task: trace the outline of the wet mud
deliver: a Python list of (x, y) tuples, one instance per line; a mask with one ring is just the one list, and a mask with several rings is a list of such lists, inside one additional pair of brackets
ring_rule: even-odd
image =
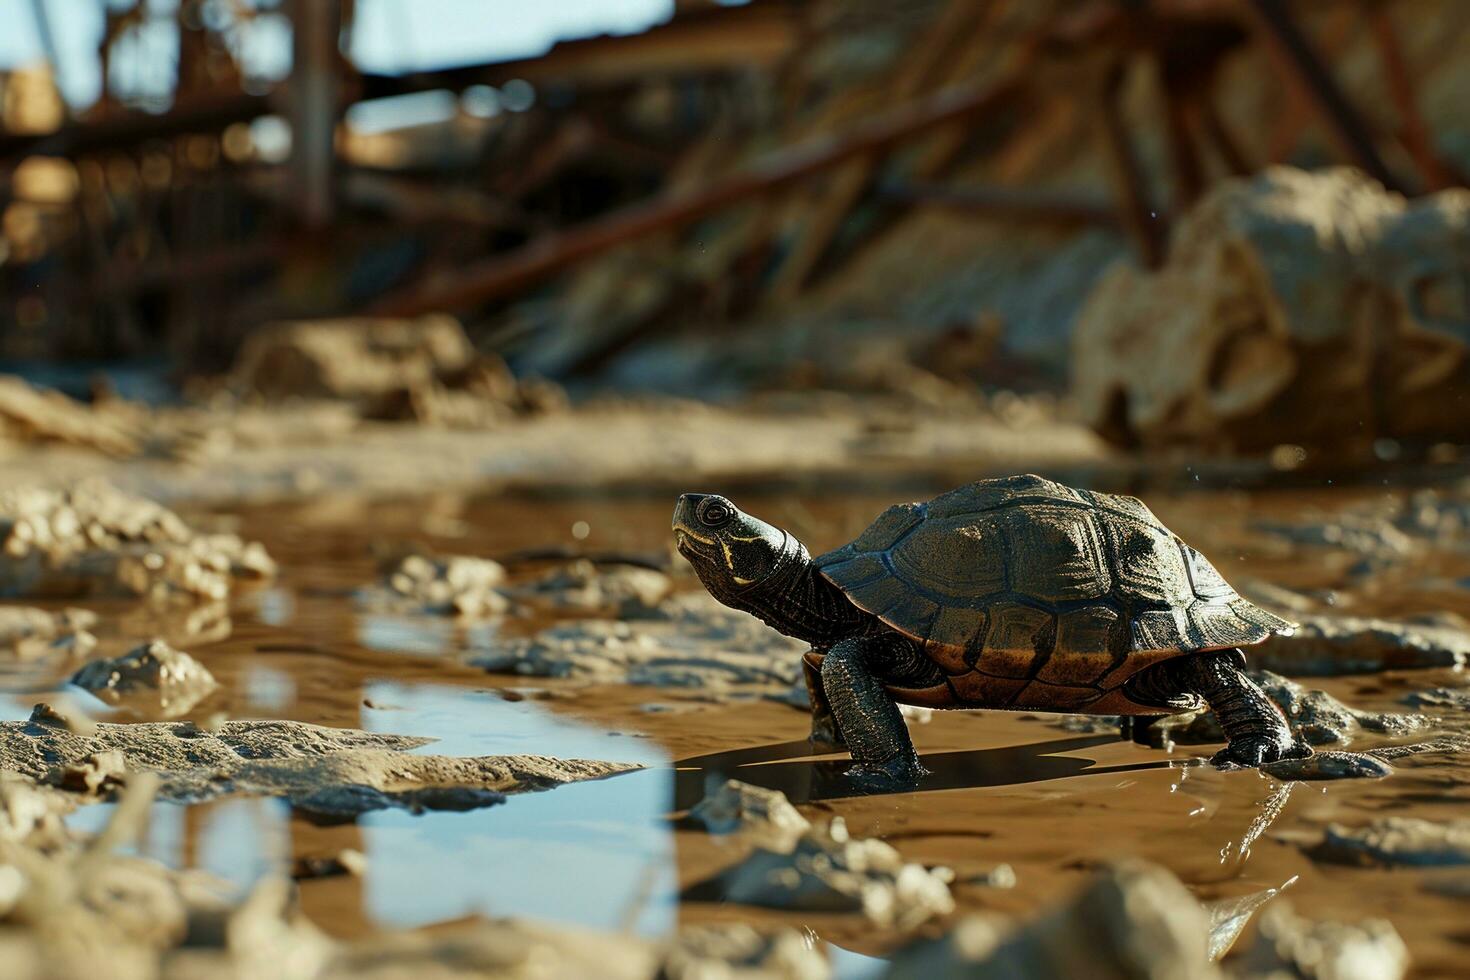
[[(452, 496), (371, 502), (351, 497), (247, 509), (229, 515), (230, 534), (263, 545), (279, 569), (273, 579), (240, 581), (190, 640), (174, 604), (102, 593), (86, 599), (96, 650), (53, 644), (71, 615), (61, 600), (33, 599), (35, 640), (4, 666), (6, 745), (48, 737), (47, 754), (5, 762), (69, 802), (68, 833), (100, 832), (128, 794), (130, 772), (149, 767), (162, 780), (136, 853), (246, 890), (275, 870), (295, 876), (301, 913), (340, 963), (368, 963), (373, 951), (472, 941), (389, 931), (487, 915), (589, 931), (653, 964), (669, 950), (646, 945), (673, 933), (764, 963), (780, 940), (733, 939), (731, 929), (803, 930), (841, 976), (901, 975), (925, 956), (1026, 957), (1108, 905), (1098, 894), (1188, 895), (1199, 915), (1158, 925), (1162, 935), (1201, 935), (1233, 949), (1223, 965), (1288, 963), (1317, 930), (1344, 929), (1392, 961), (1400, 941), (1417, 976), (1454, 974), (1465, 955), (1462, 818), (1470, 780), (1462, 745), (1465, 679), (1453, 660), (1359, 662), (1352, 671), (1304, 670), (1281, 683), (1321, 737), (1319, 766), (1363, 767), (1329, 753), (1370, 758), (1387, 771), (1356, 779), (1213, 770), (1205, 731), (1168, 749), (1121, 736), (1112, 722), (1006, 712), (921, 712), (908, 719), (929, 776), (913, 792), (865, 793), (844, 778), (846, 757), (812, 748), (807, 715), (791, 705), (799, 650), (750, 621), (725, 620), (667, 548), (667, 501), (654, 495), (464, 498)], [(1315, 614), (1413, 622), (1427, 615), (1470, 614), (1470, 591), (1444, 586), (1470, 574), (1470, 559), (1454, 540), (1345, 585), (1352, 550), (1260, 533), (1261, 521), (1287, 526), (1369, 506), (1389, 492), (1151, 493), (1154, 511), (1236, 581), (1255, 580), (1306, 598)], [(172, 721), (68, 683), (85, 665), (123, 656), (166, 634), (216, 681)], [(739, 500), (819, 549), (846, 541), (891, 501), (886, 494), (766, 495)], [(459, 573), (467, 591), (493, 589), (506, 605), (475, 600), (471, 616), (424, 583), (450, 579), (450, 563), (405, 569), (383, 559), (385, 545), (397, 553), (497, 559), (504, 574)], [(226, 766), (197, 756), (264, 724), (275, 725), (294, 757), (230, 749)], [(155, 727), (161, 740), (190, 742), (179, 766), (137, 760)], [(1105, 871), (1121, 858), (1142, 859), (1155, 871)], [(364, 590), (388, 588), (405, 603), (363, 601)], [(317, 725), (352, 744), (311, 745)], [(218, 527), (222, 515), (186, 511), (189, 522)], [(540, 774), (504, 760), (542, 758)]]

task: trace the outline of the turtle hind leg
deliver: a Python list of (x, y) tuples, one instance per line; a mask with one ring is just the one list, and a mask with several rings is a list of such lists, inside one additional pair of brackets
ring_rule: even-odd
[(1227, 738), (1227, 746), (1210, 760), (1221, 769), (1250, 768), (1286, 759), (1304, 758), (1312, 754), (1311, 746), (1294, 736), (1281, 709), (1244, 673), (1245, 657), (1239, 649), (1229, 649), (1176, 658), (1158, 666), (1169, 668), (1170, 678), (1184, 690), (1199, 694), (1213, 710)]
[(838, 730), (844, 738), (855, 763), (848, 774), (861, 783), (879, 788), (897, 788), (914, 784), (926, 771), (920, 763), (905, 722), (896, 703), (886, 690), (882, 678), (892, 671), (897, 655), (895, 638), (869, 636), (842, 640), (829, 650), (821, 663), (820, 680)]

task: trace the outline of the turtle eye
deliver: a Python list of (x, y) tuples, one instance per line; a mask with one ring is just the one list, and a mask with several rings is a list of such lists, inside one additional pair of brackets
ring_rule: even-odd
[(700, 519), (703, 524), (713, 527), (723, 524), (729, 520), (733, 513), (731, 508), (726, 504), (715, 502), (705, 507), (700, 515)]

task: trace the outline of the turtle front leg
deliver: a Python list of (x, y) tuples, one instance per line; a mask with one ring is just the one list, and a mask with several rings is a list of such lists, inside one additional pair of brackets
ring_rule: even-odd
[(803, 669), (811, 710), (811, 732), (808, 739), (816, 746), (823, 748), (846, 748), (846, 743), (839, 729), (823, 684), (821, 672), (822, 657), (814, 652), (810, 652), (803, 656)]
[(891, 670), (895, 661), (894, 640), (880, 636), (851, 638), (835, 644), (821, 662), (820, 678), (831, 712), (856, 764), (847, 773), (862, 783), (880, 788), (894, 788), (912, 785), (927, 772), (921, 765), (904, 720), (897, 705), (885, 688), (882, 677)]
[(1184, 657), (1168, 662), (1168, 666), (1177, 666), (1182, 686), (1204, 698), (1216, 715), (1227, 738), (1227, 746), (1210, 759), (1220, 769), (1251, 768), (1286, 759), (1305, 758), (1312, 755), (1311, 746), (1294, 736), (1281, 710), (1244, 672), (1245, 658), (1241, 650), (1222, 650)]

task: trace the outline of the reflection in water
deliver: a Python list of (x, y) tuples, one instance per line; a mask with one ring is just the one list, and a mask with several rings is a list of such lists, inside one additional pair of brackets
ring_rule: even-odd
[(252, 595), (255, 615), (258, 620), (266, 625), (278, 627), (288, 624), (294, 615), (296, 606), (295, 597), (290, 591), (279, 587), (258, 588)]
[(367, 912), (376, 921), (407, 925), (425, 924), (476, 912), (564, 921), (613, 930), (629, 924), (645, 935), (665, 934), (675, 923), (677, 892), (672, 836), (664, 821), (671, 781), (668, 770), (648, 770), (599, 781), (563, 786), (553, 791), (511, 797), (506, 805), (464, 814), (432, 814), (416, 817), (400, 812), (371, 813), (359, 822), (369, 863), (365, 887)]
[[(269, 872), (281, 867), (290, 850), (289, 809), (282, 801), (266, 799), (227, 799), (189, 806), (171, 803), (157, 803), (150, 807), (148, 828), (140, 845), (128, 850), (177, 868), (191, 867), (204, 870), (244, 889)], [(116, 804), (99, 804), (79, 808), (64, 820), (70, 828), (86, 833), (99, 833), (112, 817)]]
[(357, 615), (357, 642), (367, 648), (387, 652), (419, 654), (428, 656), (443, 654), (453, 646), (456, 629), (455, 621), (424, 616), (413, 617), (372, 614)]
[(1261, 802), (1259, 811), (1238, 841), (1227, 842), (1221, 852), (1221, 864), (1228, 864), (1232, 862), (1242, 864), (1250, 857), (1251, 847), (1270, 827), (1283, 812), (1293, 790), (1299, 783), (1287, 782), (1280, 785), (1271, 796)]
[(365, 700), (375, 707), (362, 707), (360, 726), (367, 731), (405, 733), (437, 739), (420, 751), (433, 754), (466, 756), (527, 754), (636, 763), (648, 766), (666, 766), (669, 760), (660, 747), (648, 740), (614, 735), (551, 712), (532, 701), (506, 701), (493, 690), (473, 690), (443, 685), (403, 684), (395, 681), (373, 680), (364, 685)]
[(245, 672), (245, 691), (247, 699), (252, 708), (269, 713), (280, 712), (296, 700), (296, 685), (291, 676), (280, 670), (252, 663)]
[[(553, 714), (530, 702), (506, 702), (488, 691), (377, 681), (364, 686), (369, 702), (380, 707), (362, 709), (362, 728), (376, 731), (411, 732), (440, 739), (418, 751), (457, 755), (536, 754), (636, 762), (652, 768), (622, 776), (563, 786), (552, 791), (513, 795), (501, 806), (466, 813), (385, 811), (365, 815), (353, 826), (323, 830), (292, 820), (289, 808), (279, 800), (229, 799), (188, 807), (160, 802), (152, 807), (148, 834), (137, 851), (174, 867), (199, 867), (244, 887), (295, 857), (320, 855), (323, 848), (356, 847), (367, 855), (367, 872), (361, 884), (362, 913), (378, 924), (413, 926), (474, 914), (526, 916), (610, 929), (630, 927), (650, 936), (666, 933), (675, 924), (677, 891), (672, 835), (666, 820), (674, 782), (665, 755), (647, 741), (610, 735)], [(96, 833), (108, 822), (115, 807), (109, 804), (82, 807), (66, 820), (75, 829)], [(256, 666), (250, 672), (251, 683), (279, 672)]]
[[(463, 814), (374, 813), (359, 820), (369, 864), (365, 893), (368, 915), (381, 922), (423, 924), (474, 912), (550, 918), (612, 929), (630, 922), (647, 935), (667, 931), (674, 922), (677, 887), (671, 833), (664, 819), (672, 793), (672, 775), (665, 767), (597, 781), (567, 785), (548, 792), (512, 796), (503, 807)], [(551, 713), (530, 702), (507, 702), (490, 691), (373, 681), (366, 686), (367, 701), (383, 709), (363, 708), (362, 728), (380, 731), (407, 731), (439, 739), (418, 751), (453, 755), (532, 754), (632, 762), (656, 768), (669, 763), (658, 747), (642, 739), (614, 736)]]

